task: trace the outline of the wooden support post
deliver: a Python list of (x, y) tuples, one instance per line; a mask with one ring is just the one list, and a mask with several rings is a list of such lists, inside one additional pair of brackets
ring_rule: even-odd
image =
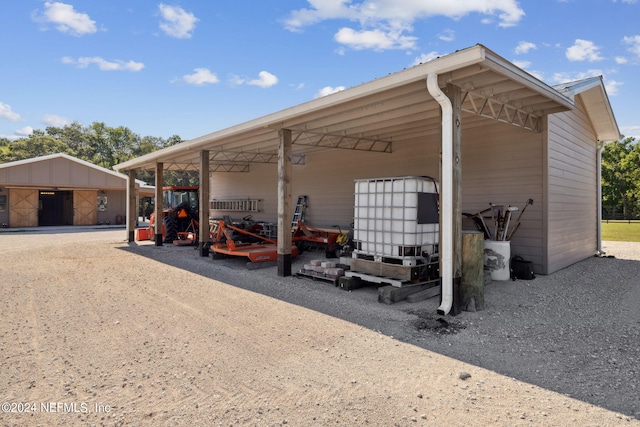
[[(453, 206), (453, 240), (452, 244), (453, 250), (453, 275), (454, 283), (460, 283), (460, 279), (462, 275), (462, 153), (461, 149), (462, 135), (461, 121), (462, 115), (461, 107), (462, 97), (460, 88), (451, 84), (447, 84), (446, 93), (452, 104), (453, 124)], [(454, 302), (450, 314), (455, 315), (459, 314), (461, 310), (459, 298), (456, 298), (456, 293), (454, 288)]]
[(154, 206), (155, 214), (155, 246), (162, 246), (163, 244), (162, 230), (163, 224), (162, 208), (163, 206), (163, 193), (162, 189), (163, 185), (163, 163), (160, 162), (156, 163), (155, 176), (155, 208)]
[(278, 275), (282, 277), (291, 276), (291, 258), (292, 238), (291, 223), (292, 219), (291, 202), (291, 171), (292, 173), (291, 161), (292, 143), (291, 130), (282, 128), (279, 132), (278, 165), (278, 209), (277, 230), (278, 228), (277, 247)]
[(128, 242), (135, 242), (135, 226), (137, 218), (137, 196), (135, 182), (135, 170), (129, 170), (128, 173), (127, 204), (127, 216), (126, 227), (128, 238), (127, 237)]
[(201, 150), (200, 154), (199, 189), (199, 232), (198, 249), (201, 257), (209, 257), (209, 251), (206, 243), (210, 240), (209, 233), (209, 211), (210, 189), (209, 156), (209, 150)]
[(476, 231), (464, 231), (462, 234), (462, 270), (461, 293), (461, 309), (468, 311), (484, 310), (484, 236), (482, 232)]

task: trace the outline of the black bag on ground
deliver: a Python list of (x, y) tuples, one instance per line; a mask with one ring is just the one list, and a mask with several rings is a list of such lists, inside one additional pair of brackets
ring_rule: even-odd
[(522, 280), (530, 280), (535, 279), (535, 275), (533, 271), (533, 265), (531, 261), (526, 261), (520, 255), (516, 255), (511, 258), (510, 264), (511, 278), (513, 280), (521, 279)]

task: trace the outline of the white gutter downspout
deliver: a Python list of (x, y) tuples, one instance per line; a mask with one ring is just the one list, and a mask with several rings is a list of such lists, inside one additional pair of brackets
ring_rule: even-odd
[(442, 297), (440, 306), (437, 310), (438, 314), (445, 315), (450, 312), (453, 302), (453, 110), (451, 102), (438, 86), (438, 75), (430, 72), (427, 76), (427, 87), (430, 94), (440, 105), (442, 112), (442, 134), (441, 145), (442, 157), (441, 162), (442, 166), (442, 179), (440, 191), (441, 198), (440, 215), (441, 219), (440, 223), (440, 261), (441, 291)]
[(602, 250), (602, 192), (601, 176), (602, 156), (602, 152), (606, 142), (599, 142), (597, 149), (597, 216), (597, 244), (596, 255), (601, 256), (606, 254), (606, 252)]

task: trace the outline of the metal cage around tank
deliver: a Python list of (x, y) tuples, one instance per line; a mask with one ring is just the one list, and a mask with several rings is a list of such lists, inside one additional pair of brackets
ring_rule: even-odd
[(353, 257), (369, 258), (375, 261), (398, 263), (405, 265), (419, 265), (424, 259), (437, 254), (439, 239), (439, 217), (437, 181), (431, 177), (406, 176), (355, 180), (354, 229), (354, 240), (356, 244)]

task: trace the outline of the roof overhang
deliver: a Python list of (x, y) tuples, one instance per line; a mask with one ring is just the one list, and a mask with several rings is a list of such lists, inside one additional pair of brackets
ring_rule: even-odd
[(621, 136), (601, 75), (583, 80), (566, 83), (554, 86), (554, 88), (572, 100), (577, 96), (581, 98), (584, 104), (596, 135), (598, 141), (606, 141), (619, 140)]
[(208, 134), (116, 165), (115, 170), (152, 169), (160, 162), (166, 170), (198, 170), (201, 150), (209, 151), (211, 171), (247, 171), (250, 163), (275, 163), (280, 129), (292, 130), (293, 148), (292, 163), (304, 163), (306, 156), (320, 150), (340, 148), (387, 153), (392, 152), (394, 144), (439, 132), (440, 126), (439, 104), (429, 95), (426, 86), (426, 76), (431, 73), (437, 73), (439, 86), (443, 88), (450, 84), (461, 88), (463, 99), (462, 107), (467, 127), (484, 123), (487, 118), (501, 121), (535, 131), (540, 131), (540, 119), (545, 115), (573, 109), (572, 100), (494, 53), (480, 44), (370, 82), (237, 125)]

